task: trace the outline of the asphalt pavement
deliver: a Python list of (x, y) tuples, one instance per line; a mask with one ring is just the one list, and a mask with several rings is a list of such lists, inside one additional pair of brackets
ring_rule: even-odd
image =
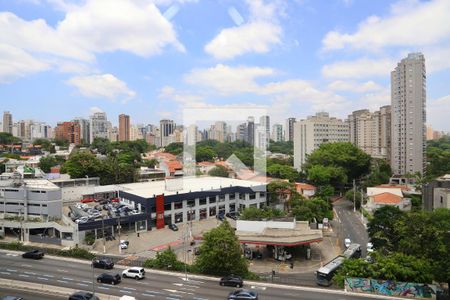
[(334, 222), (334, 228), (338, 230), (338, 234), (342, 249), (344, 249), (344, 238), (350, 238), (353, 243), (357, 243), (361, 245), (362, 251), (362, 256), (365, 257), (366, 255), (366, 246), (369, 240), (368, 236), (367, 231), (360, 218), (359, 215), (354, 212), (353, 207), (353, 203), (344, 199), (342, 199), (334, 203), (334, 208), (336, 212), (337, 216)]
[(0, 287), (0, 299), (3, 299), (3, 297), (8, 296), (20, 297), (26, 300), (30, 299), (37, 300), (62, 300), (68, 298), (66, 297), (56, 296), (42, 293), (38, 293), (35, 291), (27, 291), (16, 289), (6, 288)]
[[(185, 299), (202, 300), (227, 299), (227, 295), (235, 288), (219, 286), (217, 279), (212, 279), (205, 277), (191, 278), (187, 282), (182, 274), (176, 275), (147, 270), (146, 278), (138, 281), (133, 279), (123, 279), (121, 283), (117, 285), (98, 284), (92, 280), (105, 271), (100, 269), (94, 269), (94, 274), (89, 262), (80, 262), (72, 260), (53, 259), (45, 256), (42, 260), (24, 259), (16, 253), (0, 251), (0, 278), (36, 283), (79, 290), (92, 291), (93, 285), (98, 293), (117, 296), (128, 295), (133, 296), (137, 299), (154, 299), (177, 300)], [(359, 295), (355, 296), (340, 291), (317, 288), (281, 287), (275, 285), (258, 283), (254, 284), (244, 284), (244, 288), (252, 289), (258, 292), (259, 298), (265, 300), (292, 299), (312, 299), (316, 300), (323, 299), (368, 299)], [(105, 272), (112, 273), (120, 273), (124, 268), (116, 267)], [(30, 299), (41, 299), (36, 296)]]

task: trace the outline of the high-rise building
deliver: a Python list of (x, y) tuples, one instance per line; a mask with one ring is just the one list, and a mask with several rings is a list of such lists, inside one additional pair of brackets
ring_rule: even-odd
[(294, 125), (296, 122), (296, 118), (291, 118), (293, 117), (286, 119), (285, 134), (285, 140), (288, 141), (293, 141), (294, 139)]
[(255, 126), (254, 135), (254, 147), (264, 151), (266, 151), (268, 146), (268, 139), (267, 135), (266, 128), (265, 126), (257, 125)]
[(434, 138), (434, 131), (431, 125), (426, 125), (426, 138), (427, 142), (429, 140), (433, 140)]
[(170, 142), (170, 140), (169, 136), (174, 132), (175, 128), (175, 124), (173, 120), (163, 119), (164, 120), (160, 120), (160, 128), (161, 146), (163, 147), (167, 146)]
[(105, 112), (97, 112), (90, 116), (90, 140), (91, 144), (93, 142), (95, 138), (103, 138), (110, 139), (111, 130), (112, 128), (111, 123), (107, 120), (107, 116)]
[(390, 146), (390, 130), (391, 132), (390, 123), (390, 106), (384, 106), (380, 108), (380, 110), (372, 113), (366, 109), (355, 111), (348, 116), (349, 128), (349, 138), (351, 143), (352, 143), (371, 156), (377, 158), (381, 158), (389, 160)]
[(31, 141), (33, 141), (36, 139), (50, 139), (52, 136), (52, 130), (50, 126), (42, 122), (33, 122), (30, 127), (31, 129)]
[(90, 132), (90, 121), (86, 119), (79, 117), (77, 117), (72, 121), (80, 125), (80, 137), (83, 143), (85, 144), (89, 144), (93, 141), (90, 140), (91, 137)]
[(250, 116), (247, 121), (247, 127), (246, 142), (250, 144), (250, 145), (254, 145), (255, 139), (255, 126), (254, 117)]
[(3, 118), (3, 123), (2, 121), (3, 128), (3, 132), (10, 133), (10, 134), (14, 133), (12, 131), (13, 123), (12, 114), (8, 111), (4, 111)]
[(260, 117), (260, 121), (259, 125), (264, 128), (266, 132), (267, 144), (269, 143), (270, 137), (270, 116), (266, 115)]
[(129, 141), (130, 139), (130, 117), (129, 115), (121, 114), (119, 116), (119, 141)]
[(272, 127), (272, 132), (271, 139), (275, 142), (280, 142), (284, 140), (283, 137), (283, 129), (282, 124), (274, 124)]
[(413, 174), (417, 172), (423, 173), (425, 169), (426, 133), (426, 111), (425, 107), (426, 103), (426, 78), (425, 59), (422, 53), (410, 53), (408, 56), (400, 61), (394, 71), (391, 72), (391, 104), (392, 108), (391, 113), (392, 124), (391, 147), (391, 164), (392, 172), (396, 175), (400, 175)]
[(247, 124), (245, 123), (241, 123), (243, 124), (239, 124), (236, 129), (236, 140), (241, 141), (246, 141), (247, 139)]
[(210, 130), (209, 138), (223, 143), (224, 142), (227, 140), (227, 134), (228, 136), (227, 130), (227, 126), (226, 122), (221, 121), (217, 121), (214, 125), (211, 125)]
[(325, 112), (321, 112), (313, 116), (308, 116), (307, 119), (295, 122), (294, 137), (294, 166), (297, 170), (301, 170), (302, 166), (306, 161), (306, 156), (318, 148), (321, 144), (331, 142), (349, 142), (349, 127), (348, 122), (333, 117), (329, 117), (329, 114)]
[(81, 143), (80, 132), (80, 127), (78, 123), (74, 122), (60, 122), (57, 125), (56, 129), (55, 127), (55, 139), (67, 141), (72, 144), (78, 145)]

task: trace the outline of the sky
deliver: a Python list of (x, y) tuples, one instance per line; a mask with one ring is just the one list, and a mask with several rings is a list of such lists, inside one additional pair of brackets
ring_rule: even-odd
[(12, 111), (14, 120), (31, 119), (53, 124), (79, 117), (87, 117), (97, 111), (105, 111), (113, 124), (117, 124), (118, 114), (130, 114), (132, 123), (157, 124), (161, 118), (172, 118), (180, 123), (185, 109), (215, 107), (238, 110), (244, 114), (251, 108), (266, 109), (271, 117), (272, 124), (290, 117), (302, 118), (325, 110), (333, 116), (344, 118), (354, 110), (366, 108), (372, 111), (390, 103), (390, 73), (399, 61), (411, 52), (421, 52), (425, 54), (427, 74), (427, 122), (437, 130), (450, 131), (450, 21), (450, 0), (403, 0), (397, 1), (331, 0), (85, 0), (0, 0), (0, 110)]

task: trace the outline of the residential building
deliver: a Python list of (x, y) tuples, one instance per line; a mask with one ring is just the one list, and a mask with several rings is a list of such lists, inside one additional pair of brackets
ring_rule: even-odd
[(364, 206), (367, 211), (372, 212), (384, 206), (394, 206), (398, 207), (401, 211), (407, 211), (411, 210), (411, 198), (406, 198), (404, 193), (408, 190), (407, 186), (389, 185), (381, 185), (376, 187), (367, 187), (367, 193), (368, 199), (366, 205)]
[(60, 122), (55, 129), (55, 139), (58, 140), (63, 140), (68, 142), (72, 144), (78, 145), (81, 143), (80, 132), (80, 127), (78, 123), (72, 122)]
[(85, 119), (80, 117), (76, 117), (72, 122), (74, 122), (78, 124), (80, 128), (80, 139), (81, 139), (83, 144), (89, 144), (92, 142), (90, 138), (91, 138), (90, 129), (90, 120)]
[(255, 126), (254, 117), (250, 116), (249, 118), (248, 116), (247, 124), (246, 129), (247, 127), (246, 136), (246, 142), (250, 144), (250, 145), (254, 145), (255, 141)]
[(296, 191), (300, 194), (307, 198), (313, 197), (315, 195), (317, 188), (311, 184), (303, 183), (296, 182), (295, 185)]
[(12, 134), (13, 121), (12, 114), (8, 111), (4, 111), (3, 118), (2, 127), (3, 125), (3, 132)]
[(308, 116), (306, 119), (295, 122), (294, 129), (294, 166), (297, 170), (301, 170), (303, 165), (306, 161), (306, 156), (318, 148), (322, 143), (339, 142), (349, 142), (349, 129), (348, 122), (332, 117), (331, 118), (327, 112), (321, 112), (313, 116)]
[(283, 129), (282, 124), (274, 124), (272, 127), (272, 132), (271, 139), (275, 142), (280, 142), (284, 140), (283, 133)]
[(435, 179), (431, 181), (423, 186), (422, 191), (422, 200), (424, 209), (428, 211), (432, 211), (437, 208), (445, 208), (450, 209), (450, 174), (448, 174)]
[(291, 117), (286, 120), (285, 131), (285, 140), (288, 141), (294, 141), (294, 125), (296, 122), (296, 118)]
[(387, 159), (389, 159), (390, 147), (390, 132), (391, 130), (390, 125), (391, 111), (390, 106), (384, 106), (380, 108), (380, 110), (372, 113), (366, 109), (355, 111), (348, 116), (349, 128), (349, 138), (351, 142), (365, 152), (373, 157)]
[(247, 123), (241, 123), (243, 124), (239, 124), (236, 129), (236, 140), (241, 141), (246, 141), (248, 139), (247, 136)]
[(394, 71), (391, 72), (391, 103), (392, 107), (391, 116), (392, 121), (391, 166), (393, 173), (398, 175), (413, 174), (417, 172), (423, 173), (425, 169), (426, 133), (426, 112), (425, 108), (426, 102), (426, 80), (425, 59), (422, 53), (412, 53), (400, 61)]
[(266, 151), (268, 147), (268, 143), (269, 141), (267, 133), (266, 128), (265, 126), (257, 125), (254, 131), (254, 147), (264, 151)]
[(90, 116), (90, 139), (89, 139), (91, 143), (93, 142), (95, 138), (101, 138), (110, 139), (110, 133), (111, 133), (110, 129), (112, 128), (111, 123), (107, 120), (107, 116), (105, 112), (97, 112)]
[(434, 132), (434, 131), (431, 125), (426, 125), (426, 138), (427, 142), (429, 140), (433, 140)]
[(18, 134), (17, 136), (21, 138), (23, 141), (27, 142), (31, 142), (31, 126), (34, 122), (31, 120), (22, 120), (18, 122), (17, 121), (18, 130)]
[(52, 127), (42, 122), (35, 122), (31, 125), (30, 129), (31, 133), (31, 141), (33, 141), (36, 139), (51, 139), (52, 137)]
[(163, 119), (165, 120), (160, 120), (160, 131), (161, 143), (161, 147), (164, 147), (171, 143), (170, 142), (170, 140), (169, 136), (174, 132), (175, 128), (175, 124), (173, 120)]
[(227, 140), (227, 136), (228, 134), (227, 130), (228, 126), (227, 126), (226, 122), (221, 121), (217, 121), (214, 125), (211, 125), (210, 130), (209, 139), (216, 140), (223, 143), (224, 142)]
[(119, 116), (119, 141), (129, 141), (130, 139), (130, 116), (128, 115), (122, 114), (120, 115)]
[(260, 126), (265, 129), (266, 132), (267, 144), (268, 145), (270, 138), (270, 116), (266, 115), (262, 116), (260, 118), (259, 126)]

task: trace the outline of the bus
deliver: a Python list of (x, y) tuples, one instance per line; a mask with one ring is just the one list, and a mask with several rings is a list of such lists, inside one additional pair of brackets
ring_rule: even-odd
[(325, 286), (330, 286), (332, 283), (332, 279), (335, 273), (341, 266), (346, 259), (359, 258), (361, 257), (361, 248), (360, 244), (352, 243), (343, 253), (343, 254), (338, 256), (319, 269), (316, 273), (316, 281), (318, 285)]

